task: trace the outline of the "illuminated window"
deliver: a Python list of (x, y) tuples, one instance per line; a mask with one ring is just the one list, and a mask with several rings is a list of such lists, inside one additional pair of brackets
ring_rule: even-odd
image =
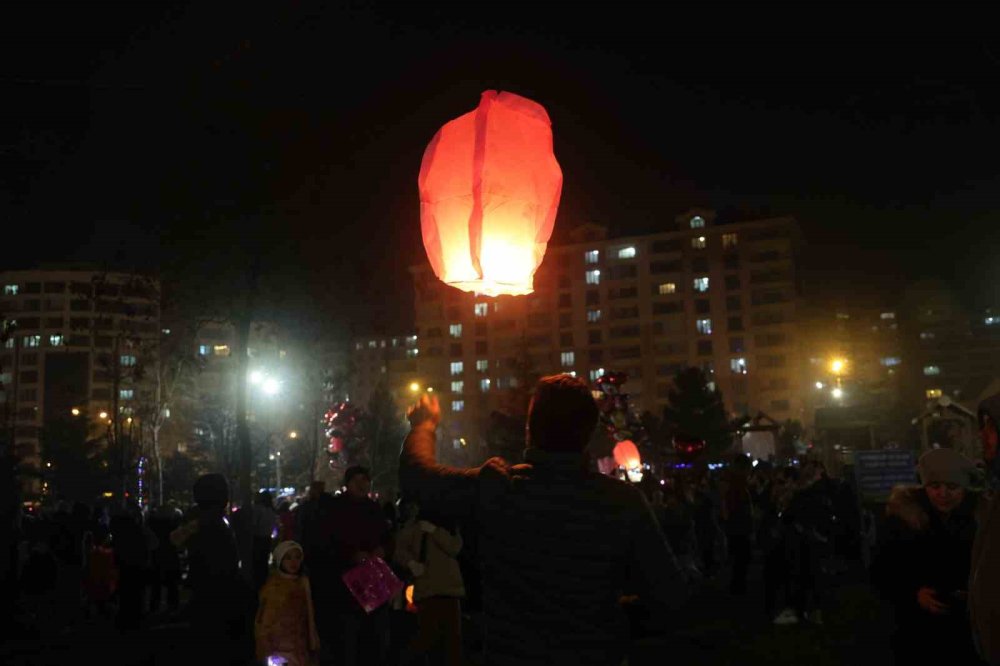
[(60, 334), (54, 334), (49, 336), (49, 341), (51, 346), (63, 346), (65, 343), (64, 336)]
[(894, 320), (895, 318), (895, 313), (893, 312), (884, 312), (879, 316), (883, 320)]
[(598, 322), (601, 320), (602, 312), (600, 309), (587, 309), (587, 321), (591, 323)]
[(462, 324), (458, 323), (459, 324), (451, 324), (449, 327), (449, 333), (451, 337), (456, 338), (460, 338), (462, 335)]
[(942, 397), (942, 390), (938, 388), (931, 389), (926, 389), (926, 395), (927, 399), (936, 399)]
[(985, 325), (990, 326), (996, 325), (1000, 325), (1000, 316), (989, 316), (984, 319)]
[(14, 284), (9, 285), (4, 285), (4, 295), (17, 295), (19, 290), (18, 285)]
[(459, 412), (464, 411), (464, 401), (460, 400), (456, 400), (451, 402), (451, 408), (453, 412)]
[(561, 353), (561, 365), (564, 367), (572, 367), (575, 362), (575, 353), (572, 351), (565, 351)]
[(24, 347), (39, 347), (41, 342), (41, 335), (34, 335), (32, 336), (24, 336)]
[(590, 381), (595, 381), (601, 377), (605, 374), (605, 368), (596, 368), (598, 369), (593, 369), (589, 371), (589, 377)]
[(636, 255), (636, 250), (634, 246), (629, 246), (618, 249), (617, 255), (619, 259), (625, 259), (634, 258)]
[(368, 343), (368, 347), (371, 349), (376, 349), (378, 346), (378, 342), (375, 340), (370, 340)]
[(585, 276), (586, 280), (586, 284), (591, 285), (596, 285), (600, 283), (600, 270), (587, 270)]
[(230, 349), (228, 345), (213, 345), (213, 351), (214, 355), (219, 356), (229, 356), (230, 352)]
[(706, 249), (706, 237), (702, 236), (691, 238), (691, 244), (692, 248), (697, 249)]
[(881, 364), (886, 367), (893, 367), (898, 365), (901, 363), (901, 359), (898, 357), (884, 357), (879, 360)]
[(705, 220), (700, 216), (695, 216), (690, 219), (690, 228), (694, 229), (703, 228), (705, 227)]
[(124, 367), (134, 367), (136, 364), (136, 357), (133, 355), (121, 355), (120, 358), (120, 364)]
[(381, 340), (380, 343), (380, 347), (384, 349), (386, 346), (386, 342), (385, 340)]
[(585, 263), (588, 264), (594, 264), (598, 263), (599, 259), (599, 250), (591, 250), (584, 253)]
[(486, 392), (489, 390), (491, 382), (489, 378), (485, 378), (480, 380), (480, 389), (482, 392)]
[(356, 350), (360, 350), (363, 349), (363, 345), (361, 342), (357, 342), (356, 345)]
[(698, 292), (704, 292), (708, 291), (709, 287), (709, 277), (702, 277), (694, 278), (693, 282), (694, 290)]
[(419, 353), (419, 349), (408, 349), (407, 348), (406, 353), (407, 358), (413, 358), (417, 357)]
[(706, 335), (710, 335), (712, 332), (712, 324), (710, 318), (703, 319), (698, 319), (696, 322), (696, 328), (699, 333)]
[(484, 359), (480, 359), (476, 361), (476, 370), (480, 372), (484, 372), (488, 370), (488, 360)]
[(928, 331), (924, 331), (920, 333), (920, 340), (933, 340), (935, 337), (935, 333)]
[(723, 248), (727, 249), (731, 249), (737, 247), (738, 241), (738, 237), (736, 233), (723, 233), (722, 238)]
[(658, 286), (658, 293), (661, 295), (672, 294), (676, 292), (676, 284), (672, 282), (662, 283)]
[(450, 363), (450, 375), (454, 376), (463, 374), (464, 369), (462, 361), (454, 361)]
[(120, 395), (120, 399), (125, 400), (130, 400), (134, 398), (134, 389), (120, 389), (119, 393)]
[(730, 363), (731, 371), (735, 374), (747, 374), (747, 363), (745, 358), (741, 357), (737, 358), (731, 358)]
[(486, 317), (488, 313), (488, 303), (475, 303), (474, 306), (474, 317)]
[(417, 342), (418, 338), (416, 335), (412, 335), (414, 336), (407, 336), (406, 341), (406, 345), (409, 346), (415, 346)]
[(451, 392), (454, 393), (459, 394), (463, 393), (464, 387), (464, 381), (451, 381)]
[(926, 376), (933, 376), (940, 375), (941, 372), (939, 366), (934, 365), (930, 365), (923, 368), (923, 374)]

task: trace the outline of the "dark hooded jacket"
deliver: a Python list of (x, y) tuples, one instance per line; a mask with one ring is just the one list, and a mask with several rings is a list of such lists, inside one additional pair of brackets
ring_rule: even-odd
[[(884, 541), (873, 569), (874, 582), (895, 610), (896, 630), (893, 643), (898, 663), (934, 663), (940, 659), (956, 664), (976, 663), (965, 603), (970, 557), (976, 526), (975, 513), (979, 496), (969, 491), (961, 505), (952, 511), (946, 520), (934, 509), (923, 487), (898, 487), (888, 501)], [(925, 587), (934, 589), (938, 600), (950, 606), (950, 612), (934, 615), (920, 607), (917, 601), (918, 590)]]
[(657, 611), (682, 601), (687, 583), (647, 502), (638, 490), (623, 482), (588, 470), (583, 455), (527, 449), (524, 463), (510, 467), (497, 458), (476, 469), (452, 469), (435, 463), (435, 432), (418, 426), (407, 435), (400, 462), (400, 477), (403, 494), (417, 499), (421, 506), (472, 524), (479, 534), (478, 554), (482, 577), (486, 665), (620, 665), (628, 644), (628, 623), (619, 601), (622, 594), (637, 594)]
[[(969, 584), (969, 605), (971, 622), (980, 656), (992, 665), (1000, 665), (1000, 492), (997, 467), (1000, 463), (999, 455), (987, 475), (987, 490), (980, 503), (977, 517), (978, 529), (974, 543)], [(979, 407), (980, 426), (984, 416), (988, 413), (994, 423), (1000, 423), (1000, 393), (984, 401)]]

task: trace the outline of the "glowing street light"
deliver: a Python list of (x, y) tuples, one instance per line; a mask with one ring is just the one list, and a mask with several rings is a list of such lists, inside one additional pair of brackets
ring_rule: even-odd
[(420, 392), (421, 388), (420, 384), (416, 382), (412, 382), (409, 386), (409, 390), (414, 393)]
[(837, 387), (838, 388), (834, 388), (831, 392), (832, 397), (839, 400), (844, 396), (843, 391), (841, 388)]
[(815, 384), (816, 389), (821, 390), (824, 388), (824, 383), (820, 381), (816, 381)]
[(249, 380), (251, 384), (256, 385), (261, 384), (264, 380), (264, 375), (259, 371), (254, 370), (249, 375)]
[(294, 439), (295, 439), (299, 436), (298, 435), (297, 431), (294, 431), (294, 430), (289, 433), (289, 438)]
[(276, 395), (280, 390), (280, 382), (276, 379), (269, 377), (267, 377), (262, 380), (261, 387), (265, 394), (271, 396)]
[(831, 361), (830, 367), (831, 371), (835, 374), (841, 374), (844, 370), (846, 366), (846, 360), (840, 358), (836, 358)]
[(75, 407), (71, 409), (71, 414), (74, 416), (79, 416), (81, 413), (80, 409), (79, 409)]
[(108, 418), (108, 413), (105, 411), (101, 411), (98, 416), (99, 416), (99, 418), (103, 420)]

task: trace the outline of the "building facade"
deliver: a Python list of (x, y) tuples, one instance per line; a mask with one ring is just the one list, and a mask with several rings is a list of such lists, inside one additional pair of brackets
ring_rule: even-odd
[(81, 418), (89, 421), (95, 437), (119, 420), (118, 427), (130, 422), (136, 404), (148, 397), (148, 389), (137, 369), (156, 357), (160, 335), (160, 291), (158, 281), (148, 276), (71, 268), (55, 268), (0, 273), (0, 312), (6, 339), (0, 353), (0, 371), (4, 425), (16, 451), (25, 463), (38, 466), (42, 433), (46, 425), (60, 418)]
[(417, 360), (417, 381), (439, 393), (451, 443), (457, 447), (472, 439), (481, 440), (488, 417), (533, 376), (565, 372), (593, 381), (606, 372), (626, 372), (629, 378), (626, 388), (638, 409), (660, 414), (667, 403), (672, 379), (684, 367), (700, 366), (723, 395), (727, 410), (733, 415), (762, 412), (779, 421), (806, 417), (801, 387), (806, 380), (798, 328), (799, 290), (796, 266), (799, 232), (793, 218), (779, 218), (717, 225), (713, 211), (696, 210), (677, 217), (671, 230), (640, 236), (608, 238), (603, 228), (591, 224), (574, 230), (571, 244), (550, 247), (535, 277), (535, 292), (529, 296), (485, 298), (440, 284), (428, 266), (414, 266), (417, 342), (411, 355)]

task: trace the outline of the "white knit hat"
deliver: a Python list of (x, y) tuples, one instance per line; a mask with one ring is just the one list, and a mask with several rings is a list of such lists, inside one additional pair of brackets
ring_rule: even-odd
[(273, 552), (273, 563), (276, 569), (280, 569), (280, 565), (284, 557), (291, 551), (296, 549), (303, 553), (301, 545), (296, 542), (290, 540), (288, 541), (283, 541), (276, 546)]

